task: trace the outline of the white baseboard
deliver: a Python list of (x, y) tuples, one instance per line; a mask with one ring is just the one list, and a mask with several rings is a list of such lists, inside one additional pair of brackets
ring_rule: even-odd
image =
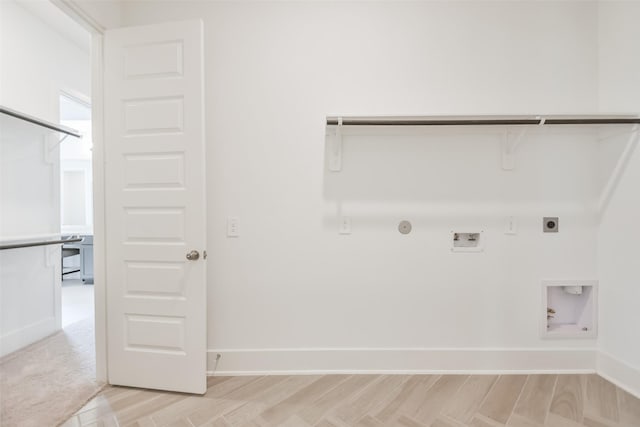
[[(511, 349), (503, 348), (342, 348), (321, 348), (313, 349), (208, 349), (208, 375), (333, 374), (337, 373), (368, 374), (378, 373), (417, 374), (462, 374), (569, 373), (596, 373), (597, 350), (593, 348), (545, 348), (541, 349), (521, 348)], [(217, 353), (221, 356), (216, 365)]]
[(626, 363), (606, 352), (600, 351), (597, 358), (597, 373), (604, 378), (638, 398), (640, 398), (640, 369), (634, 367)]
[(13, 331), (1, 337), (0, 338), (0, 357), (4, 356), (52, 334), (58, 330), (56, 319), (55, 317), (49, 317), (32, 324)]

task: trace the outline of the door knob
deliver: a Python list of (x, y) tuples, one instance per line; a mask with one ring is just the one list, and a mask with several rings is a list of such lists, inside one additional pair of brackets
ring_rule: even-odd
[(199, 252), (195, 250), (191, 250), (186, 256), (187, 259), (193, 261), (198, 260), (200, 255), (199, 256)]

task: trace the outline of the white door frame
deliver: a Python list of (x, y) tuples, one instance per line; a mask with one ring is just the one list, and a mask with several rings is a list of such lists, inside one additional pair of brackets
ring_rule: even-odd
[(107, 382), (107, 338), (106, 300), (105, 239), (106, 235), (105, 218), (105, 175), (104, 164), (105, 150), (103, 118), (104, 106), (103, 71), (103, 34), (106, 29), (81, 9), (74, 0), (50, 0), (60, 9), (92, 34), (91, 63), (91, 87), (93, 147), (92, 156), (93, 181), (94, 243), (94, 282), (96, 377), (98, 381)]
[(93, 33), (91, 61), (92, 97), (93, 104), (92, 115), (93, 143), (92, 159), (93, 175), (93, 188), (94, 240), (93, 248), (94, 252), (94, 287), (95, 323), (96, 380), (107, 382), (107, 328), (106, 305), (106, 286), (107, 276), (105, 266), (106, 256), (105, 243), (106, 237), (105, 214), (105, 169), (104, 165), (105, 151), (105, 145), (103, 120), (104, 115), (103, 74), (103, 33)]

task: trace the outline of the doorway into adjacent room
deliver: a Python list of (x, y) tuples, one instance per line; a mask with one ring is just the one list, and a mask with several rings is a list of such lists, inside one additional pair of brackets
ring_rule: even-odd
[(83, 95), (66, 92), (60, 93), (59, 102), (60, 124), (79, 131), (82, 136), (78, 141), (60, 145), (61, 213), (61, 232), (64, 237), (79, 236), (82, 241), (65, 244), (62, 249), (62, 262), (61, 320), (63, 329), (77, 322), (94, 319), (93, 254), (93, 213), (92, 170), (92, 133), (90, 100)]

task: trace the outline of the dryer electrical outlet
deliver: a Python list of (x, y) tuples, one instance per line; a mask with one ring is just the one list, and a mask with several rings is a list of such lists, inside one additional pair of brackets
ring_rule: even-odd
[(543, 220), (543, 232), (548, 233), (555, 233), (559, 232), (559, 218), (557, 217), (544, 217)]

